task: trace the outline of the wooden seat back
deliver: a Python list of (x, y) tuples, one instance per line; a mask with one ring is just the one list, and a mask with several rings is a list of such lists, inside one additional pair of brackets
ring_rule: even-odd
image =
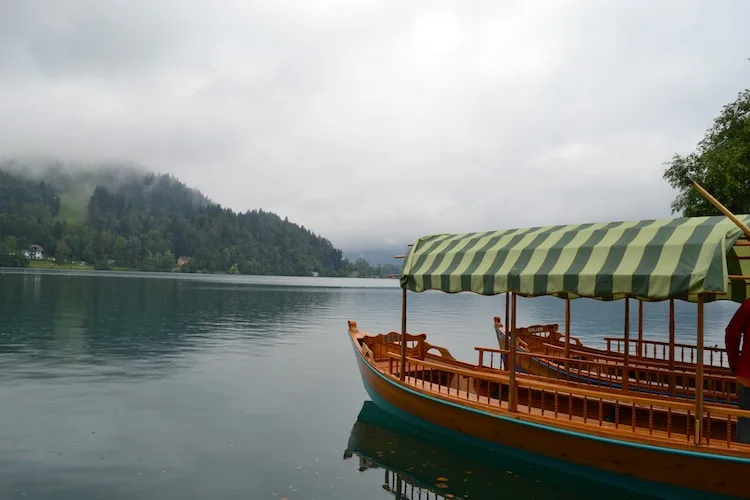
[[(402, 335), (393, 331), (386, 334), (381, 334), (373, 336), (366, 336), (362, 339), (372, 353), (375, 361), (382, 361), (388, 359), (388, 353), (400, 353), (400, 346)], [(423, 360), (426, 352), (425, 346), (426, 334), (413, 335), (408, 333), (404, 336), (407, 343), (416, 342), (414, 347), (407, 347), (407, 356)]]

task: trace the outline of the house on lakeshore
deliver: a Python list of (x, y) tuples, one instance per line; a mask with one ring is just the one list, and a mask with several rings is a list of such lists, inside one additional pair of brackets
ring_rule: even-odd
[(191, 258), (186, 256), (182, 256), (178, 259), (176, 267), (179, 268), (188, 263), (190, 259)]
[(24, 255), (25, 255), (27, 259), (40, 260), (44, 259), (44, 251), (42, 247), (35, 244), (31, 244), (28, 249), (24, 251)]

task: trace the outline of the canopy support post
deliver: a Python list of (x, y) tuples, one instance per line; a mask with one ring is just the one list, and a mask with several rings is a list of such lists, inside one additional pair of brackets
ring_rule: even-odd
[[(504, 349), (508, 351), (510, 344), (510, 297), (509, 299), (510, 292), (506, 292), (505, 297), (505, 336)], [(505, 368), (507, 369), (509, 361), (509, 356), (505, 354), (504, 358)]]
[(676, 396), (676, 380), (674, 372), (675, 366), (675, 306), (674, 299), (669, 299), (669, 360), (670, 380), (670, 390), (673, 396)]
[(571, 304), (570, 302), (570, 298), (566, 298), (565, 321), (565, 335), (566, 335), (564, 352), (565, 362), (565, 367), (567, 371), (568, 365), (568, 361), (570, 354), (570, 308)]
[(638, 299), (638, 338), (637, 349), (639, 358), (644, 356), (643, 341), (643, 301)]
[(512, 293), (511, 297), (512, 301), (511, 333), (510, 350), (510, 356), (509, 405), (509, 409), (512, 413), (517, 411), (517, 397), (516, 374), (516, 357), (517, 335), (516, 322), (517, 300), (516, 294)]
[(401, 355), (399, 375), (401, 381), (405, 381), (406, 353), (406, 340), (407, 318), (407, 307), (406, 303), (407, 297), (407, 290), (404, 286), (402, 296), (402, 327), (401, 346), (400, 344), (401, 351), (400, 355)]
[(704, 392), (703, 388), (704, 382), (704, 368), (703, 364), (704, 360), (704, 295), (699, 293), (698, 298), (697, 325), (697, 346), (696, 381), (695, 386), (696, 390), (695, 405), (695, 444), (700, 445), (702, 440), (703, 422), (703, 406)]
[(630, 306), (629, 297), (625, 297), (625, 309), (624, 332), (624, 361), (622, 381), (622, 392), (629, 392), (630, 373), (629, 368), (630, 329)]

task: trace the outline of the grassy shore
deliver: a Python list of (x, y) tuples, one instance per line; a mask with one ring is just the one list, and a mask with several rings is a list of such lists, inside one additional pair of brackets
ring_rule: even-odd
[[(65, 270), (69, 270), (92, 271), (96, 270), (93, 265), (76, 263), (62, 263), (45, 260), (29, 260), (29, 269)], [(173, 271), (165, 270), (154, 271), (140, 268), (132, 268), (111, 266), (107, 271), (134, 272), (180, 272), (176, 270)], [(385, 276), (374, 276), (370, 279), (387, 279)], [(218, 272), (214, 273), (206, 273), (209, 274), (226, 275), (232, 273), (223, 273)], [(342, 278), (346, 278), (346, 276), (342, 276)], [(347, 276), (351, 278), (353, 276)]]
[(59, 263), (43, 260), (29, 260), (29, 268), (42, 269), (61, 269), (84, 270), (94, 270), (94, 266), (86, 264), (87, 265), (83, 265), (79, 263)]
[[(97, 270), (93, 265), (76, 263), (63, 263), (44, 260), (29, 260), (29, 269), (49, 269), (72, 270), (81, 270), (90, 271)], [(141, 272), (152, 272), (152, 270), (137, 268), (122, 267), (116, 266), (112, 266), (103, 271)], [(168, 270), (161, 270), (158, 272), (171, 272)]]

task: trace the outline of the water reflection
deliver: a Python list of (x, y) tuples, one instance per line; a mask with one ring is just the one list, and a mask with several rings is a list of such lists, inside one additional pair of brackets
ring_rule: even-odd
[(0, 357), (5, 367), (0, 378), (53, 378), (59, 376), (96, 376), (159, 377), (178, 367), (184, 354), (194, 351), (210, 350), (228, 341), (245, 345), (291, 342), (290, 325), (302, 325), (312, 311), (325, 311), (336, 291), (322, 289), (298, 291), (280, 288), (162, 279), (126, 279), (95, 276), (51, 276), (36, 274), (0, 274)]
[[(398, 330), (401, 295), (391, 282), (371, 280), (373, 288), (362, 288), (350, 280), (300, 280), (305, 286), (283, 279), (214, 276), (136, 275), (20, 273), (0, 273), (0, 475), (0, 498), (48, 498), (58, 500), (89, 498), (133, 499), (272, 498), (282, 499), (393, 498), (382, 486), (403, 493), (397, 477), (442, 498), (585, 498), (632, 497), (598, 483), (456, 445), (379, 412), (371, 403), (360, 404), (366, 397), (346, 333), (346, 320), (354, 319), (371, 332)], [(503, 312), (503, 298), (430, 293), (410, 295), (410, 330), (424, 333), (466, 360), (476, 359), (474, 345), (494, 346), (493, 316)], [(574, 333), (585, 339), (622, 330), (622, 303), (597, 307), (592, 302), (575, 302)], [(542, 298), (522, 303), (523, 322), (561, 320), (565, 302)], [(348, 460), (341, 460), (341, 448), (352, 430)], [(654, 307), (647, 310), (658, 326), (667, 324)], [(677, 324), (694, 327), (693, 317), (681, 320)], [(350, 424), (362, 409), (354, 429)], [(365, 470), (356, 474), (360, 459)], [(586, 327), (588, 317), (597, 329)]]
[(651, 498), (605, 484), (565, 474), (511, 457), (453, 441), (437, 433), (405, 421), (381, 409), (371, 401), (365, 401), (351, 432), (344, 459), (349, 460), (356, 456), (361, 473), (374, 469), (384, 469), (383, 489), (398, 499), (408, 500), (425, 498), (432, 499), (522, 498), (611, 498)]

